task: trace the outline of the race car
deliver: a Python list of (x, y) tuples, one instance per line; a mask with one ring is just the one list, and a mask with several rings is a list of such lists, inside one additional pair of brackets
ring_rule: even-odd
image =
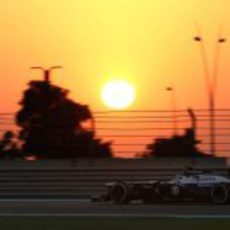
[(103, 197), (105, 201), (111, 201), (116, 204), (126, 204), (133, 200), (140, 200), (146, 203), (151, 203), (170, 202), (203, 201), (211, 202), (215, 204), (224, 204), (230, 202), (230, 180), (228, 177), (219, 175), (212, 174), (208, 172), (190, 172), (186, 171), (182, 173), (175, 176), (169, 180), (154, 180), (138, 182), (124, 181), (117, 181), (104, 184), (107, 188), (107, 193)]

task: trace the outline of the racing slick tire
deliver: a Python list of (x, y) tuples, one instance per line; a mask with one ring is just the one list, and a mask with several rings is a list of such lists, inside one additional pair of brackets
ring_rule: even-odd
[(110, 197), (114, 204), (128, 204), (130, 201), (130, 193), (128, 185), (124, 182), (118, 182), (112, 187)]
[(210, 196), (212, 203), (217, 204), (225, 204), (229, 202), (229, 186), (225, 184), (217, 184), (212, 187), (210, 192)]

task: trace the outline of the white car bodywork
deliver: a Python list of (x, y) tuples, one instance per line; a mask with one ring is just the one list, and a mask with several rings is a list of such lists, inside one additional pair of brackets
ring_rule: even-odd
[(137, 199), (152, 203), (156, 202), (169, 201), (193, 201), (204, 200), (212, 202), (217, 204), (221, 204), (230, 202), (230, 179), (225, 176), (213, 174), (205, 172), (185, 172), (175, 176), (169, 180), (162, 180), (136, 181), (126, 181), (110, 182), (105, 184), (108, 190), (108, 193), (105, 200), (112, 200), (114, 203), (121, 204), (127, 203), (133, 200)]
[(181, 185), (187, 185), (192, 184), (205, 185), (221, 183), (230, 183), (230, 179), (224, 176), (218, 175), (214, 175), (207, 173), (205, 174), (199, 174), (181, 175), (177, 175), (169, 181), (167, 182), (169, 183)]

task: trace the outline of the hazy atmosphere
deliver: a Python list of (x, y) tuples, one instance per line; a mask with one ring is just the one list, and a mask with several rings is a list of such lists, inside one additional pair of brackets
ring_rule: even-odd
[[(176, 91), (177, 107), (182, 109), (189, 106), (195, 108), (207, 108), (207, 97), (199, 46), (191, 39), (198, 33), (194, 24), (199, 23), (207, 46), (210, 70), (212, 67), (215, 45), (220, 25), (223, 25), (223, 36), (228, 38), (230, 34), (230, 16), (228, 10), (230, 6), (230, 1), (210, 0), (119, 0), (58, 0), (29, 0), (13, 0), (0, 2), (0, 9), (1, 35), (0, 39), (1, 57), (1, 77), (0, 82), (1, 86), (0, 97), (1, 111), (15, 111), (22, 91), (29, 80), (33, 78), (40, 79), (40, 73), (31, 71), (28, 67), (36, 65), (48, 66), (59, 64), (65, 68), (56, 72), (53, 78), (53, 82), (69, 89), (73, 98), (89, 105), (94, 111), (107, 109), (103, 104), (100, 97), (100, 92), (104, 83), (114, 78), (128, 79), (135, 87), (137, 92), (137, 98), (130, 109), (156, 109), (170, 107), (169, 98), (164, 89), (169, 85), (173, 83)], [(217, 107), (229, 107), (229, 73), (229, 63), (230, 43), (225, 43), (222, 49), (219, 69), (217, 103)]]

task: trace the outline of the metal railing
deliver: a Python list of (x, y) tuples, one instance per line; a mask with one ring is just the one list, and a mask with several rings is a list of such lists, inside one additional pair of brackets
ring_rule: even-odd
[[(191, 121), (187, 110), (179, 110), (175, 111), (167, 110), (134, 110), (130, 111), (97, 111), (93, 112), (95, 122), (96, 136), (101, 138), (106, 141), (112, 141), (112, 148), (115, 156), (131, 156), (140, 155), (146, 151), (146, 145), (154, 142), (154, 138), (168, 138), (173, 135), (176, 134), (180, 135), (184, 133), (185, 128), (191, 127)], [(227, 156), (230, 151), (230, 109), (215, 109), (215, 155), (220, 156)], [(208, 154), (210, 154), (210, 128), (210, 115), (208, 109), (196, 109), (194, 111), (196, 118), (197, 137), (201, 142), (198, 146), (200, 150)], [(18, 132), (19, 128), (15, 125), (14, 118), (15, 113), (0, 113), (0, 132), (4, 132), (7, 130)], [(175, 126), (173, 122), (177, 122), (175, 134)]]

